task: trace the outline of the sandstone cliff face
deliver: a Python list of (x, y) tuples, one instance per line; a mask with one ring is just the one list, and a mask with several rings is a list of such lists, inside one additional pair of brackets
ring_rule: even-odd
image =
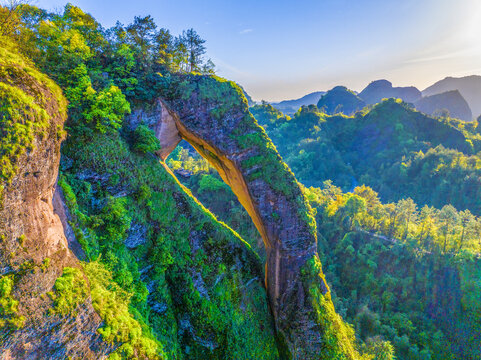
[[(14, 174), (0, 183), (4, 187), (3, 200), (0, 206), (0, 278), (13, 279), (13, 289), (9, 295), (19, 302), (15, 316), (18, 320), (18, 326), (4, 325), (0, 332), (0, 359), (55, 359), (70, 356), (89, 358), (100, 358), (108, 352), (108, 345), (102, 342), (96, 331), (101, 322), (88, 299), (79, 308), (77, 317), (65, 317), (48, 313), (53, 307), (53, 302), (47, 294), (52, 289), (57, 278), (62, 275), (64, 266), (79, 267), (76, 257), (70, 252), (61, 221), (54, 212), (52, 202), (58, 170), (63, 123), (66, 116), (65, 102), (54, 85), (26, 63), (13, 62), (14, 54), (3, 52), (0, 61), (2, 87), (13, 92), (11, 97), (6, 91), (2, 92), (0, 101), (5, 105), (1, 107), (0, 116), (11, 120), (3, 124), (0, 133), (3, 144), (22, 135), (21, 126), (28, 126), (27, 118), (13, 118), (9, 105), (21, 107), (15, 97), (19, 92), (24, 99), (33, 99), (33, 103), (45, 111), (44, 116), (47, 122), (41, 131), (34, 131), (35, 127), (30, 128), (31, 143), (18, 153), (12, 163), (15, 167)], [(40, 120), (34, 116), (29, 120), (37, 124)]]
[[(232, 189), (249, 214), (264, 240), (267, 256), (265, 283), (279, 338), (287, 347), (288, 356), (298, 359), (323, 358), (323, 349), (328, 335), (319, 313), (329, 307), (334, 312), (329, 294), (329, 290), (319, 267), (310, 265), (318, 263), (315, 223), (310, 214), (310, 209), (294, 176), (283, 162), (265, 133), (249, 112), (247, 103), (241, 94), (241, 90), (231, 83), (210, 77), (188, 76), (173, 82), (170, 95), (159, 99), (155, 110), (151, 113), (133, 115), (134, 123), (141, 120), (153, 129), (170, 129), (164, 133), (156, 131), (163, 146), (164, 152), (158, 154), (163, 160), (177, 144), (180, 137), (186, 140), (217, 169), (224, 180)], [(346, 358), (352, 358), (352, 345), (346, 339), (345, 348), (337, 352)], [(317, 296), (326, 302), (319, 305)], [(336, 343), (343, 342), (337, 338)], [(328, 317), (323, 321), (330, 321)]]

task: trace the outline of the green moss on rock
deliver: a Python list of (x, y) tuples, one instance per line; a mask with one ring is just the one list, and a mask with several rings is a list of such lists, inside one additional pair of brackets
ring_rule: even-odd
[(133, 296), (121, 289), (112, 279), (112, 274), (105, 266), (98, 262), (91, 262), (84, 265), (85, 272), (89, 280), (93, 307), (101, 317), (105, 324), (99, 330), (105, 341), (112, 343), (120, 343), (120, 346), (110, 358), (141, 358), (156, 359), (165, 358), (161, 345), (155, 339), (147, 325), (140, 322), (131, 313), (129, 308), (130, 298)]
[(341, 360), (347, 359), (352, 360), (361, 359), (361, 356), (354, 347), (355, 343), (355, 336), (354, 329), (348, 324), (344, 322), (340, 315), (337, 314), (333, 305), (329, 289), (323, 295), (318, 283), (325, 283), (325, 281), (320, 260), (316, 255), (307, 262), (302, 270), (303, 280), (306, 289), (308, 289), (309, 299), (314, 309), (313, 318), (314, 322), (319, 326), (319, 332), (322, 337), (323, 344), (322, 348), (323, 350), (319, 355), (319, 359), (326, 360), (334, 359)]
[(27, 152), (33, 150), (36, 136), (43, 137), (51, 125), (50, 121), (52, 116), (60, 115), (65, 117), (66, 111), (66, 102), (59, 87), (52, 82), (48, 77), (41, 73), (28, 61), (17, 53), (13, 47), (6, 39), (0, 38), (0, 133), (2, 138), (0, 144), (0, 201), (5, 188), (10, 182), (16, 173), (18, 160)]

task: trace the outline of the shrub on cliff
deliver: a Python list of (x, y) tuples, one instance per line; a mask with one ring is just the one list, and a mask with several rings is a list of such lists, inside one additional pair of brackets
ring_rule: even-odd
[(0, 277), (0, 329), (2, 333), (11, 330), (22, 328), (25, 322), (25, 316), (18, 316), (18, 306), (19, 302), (13, 297), (12, 293), (14, 285), (14, 280), (12, 275)]
[(136, 129), (133, 134), (133, 141), (134, 139), (133, 149), (142, 153), (155, 152), (161, 149), (161, 145), (154, 132), (144, 125), (139, 125)]
[(55, 303), (55, 312), (56, 312), (64, 316), (69, 315), (73, 316), (77, 306), (84, 302), (88, 294), (88, 287), (81, 270), (77, 268), (64, 267), (62, 276), (57, 279), (54, 286), (55, 292), (50, 294)]

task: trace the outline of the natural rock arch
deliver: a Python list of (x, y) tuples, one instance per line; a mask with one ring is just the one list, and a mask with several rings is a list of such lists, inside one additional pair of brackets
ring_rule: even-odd
[(351, 342), (342, 331), (336, 334), (332, 327), (343, 326), (342, 321), (334, 311), (328, 287), (323, 276), (317, 251), (316, 225), (309, 206), (294, 175), (284, 163), (270, 140), (249, 111), (247, 103), (240, 89), (233, 83), (214, 77), (189, 75), (176, 77), (170, 81), (157, 100), (153, 111), (135, 113), (130, 117), (131, 126), (145, 121), (154, 131), (162, 147), (156, 154), (164, 161), (182, 139), (187, 141), (216, 168), (222, 178), (231, 188), (249, 214), (263, 239), (267, 255), (265, 285), (280, 340), (285, 344), (289, 358), (303, 359), (324, 358), (323, 353), (331, 358), (334, 353), (324, 350), (330, 346), (338, 354), (347, 359), (355, 358), (355, 351)]

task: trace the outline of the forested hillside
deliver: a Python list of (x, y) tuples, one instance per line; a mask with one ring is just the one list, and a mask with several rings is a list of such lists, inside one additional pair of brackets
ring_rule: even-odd
[(450, 203), (458, 209), (467, 209), (476, 214), (481, 214), (479, 199), (480, 193), (481, 158), (477, 155), (481, 149), (481, 137), (477, 122), (465, 122), (444, 117), (435, 118), (427, 116), (411, 108), (408, 104), (390, 99), (376, 105), (371, 109), (367, 108), (350, 117), (343, 115), (328, 116), (314, 106), (301, 108), (291, 119), (265, 104), (250, 109), (276, 144), (281, 154), (302, 182), (308, 186), (320, 186), (324, 180), (330, 180), (345, 191), (351, 190), (358, 184), (366, 184), (378, 192), (384, 201), (395, 201), (409, 196), (421, 205), (431, 205), (439, 208)]
[(351, 115), (365, 107), (366, 103), (353, 92), (345, 87), (341, 86), (337, 86), (330, 90), (320, 98), (320, 99), (317, 103), (317, 107), (327, 114), (336, 114), (343, 113), (347, 115)]

